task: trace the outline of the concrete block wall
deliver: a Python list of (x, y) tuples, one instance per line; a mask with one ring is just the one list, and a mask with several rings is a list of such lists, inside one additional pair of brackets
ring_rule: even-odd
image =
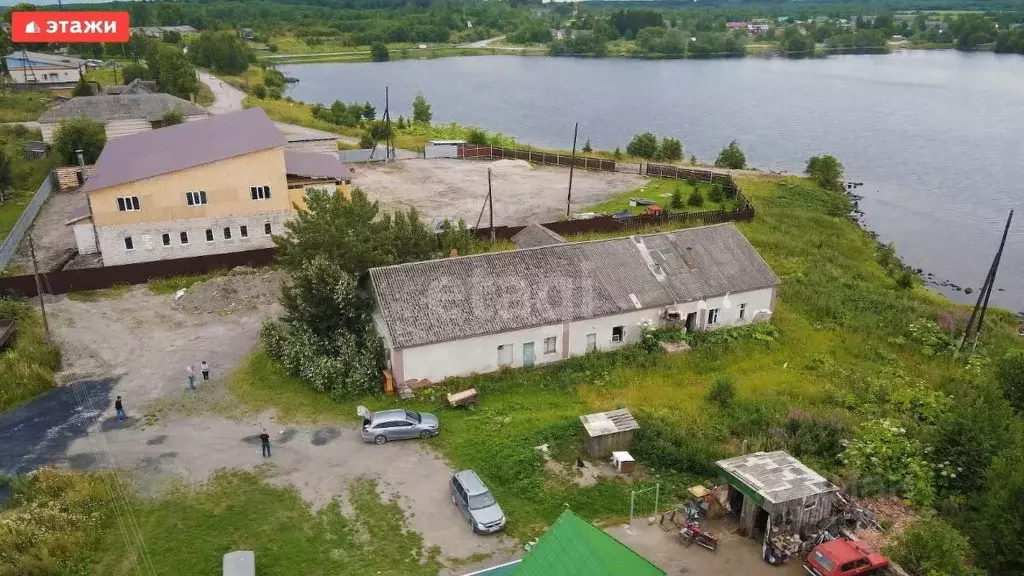
[[(265, 234), (265, 224), (270, 222), (272, 234), (284, 233), (284, 223), (294, 215), (290, 210), (238, 216), (224, 216), (173, 221), (101, 226), (96, 231), (100, 251), (106, 266), (190, 257), (274, 247), (271, 236)], [(128, 250), (125, 246), (125, 236), (133, 239), (133, 250)], [(188, 233), (188, 244), (181, 245), (180, 235), (183, 231)], [(164, 247), (162, 237), (165, 233), (170, 235), (170, 245)], [(247, 225), (248, 238), (241, 238), (240, 228)], [(206, 229), (213, 231), (213, 241), (206, 241)], [(231, 239), (225, 239), (223, 232), (226, 227), (231, 229)]]

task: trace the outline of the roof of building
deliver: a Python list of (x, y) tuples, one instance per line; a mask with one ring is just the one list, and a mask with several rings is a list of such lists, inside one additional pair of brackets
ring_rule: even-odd
[(579, 517), (570, 510), (565, 510), (514, 570), (511, 576), (664, 576), (665, 572), (604, 531)]
[(761, 504), (765, 501), (773, 503), (780, 503), (834, 491), (838, 489), (820, 475), (784, 451), (769, 452), (759, 452), (720, 461), (716, 464), (729, 478), (740, 482), (762, 498)]
[(629, 411), (625, 409), (618, 409), (612, 411), (579, 416), (589, 437), (596, 437), (639, 429), (639, 425)]
[(531, 224), (512, 237), (512, 241), (518, 249), (525, 249), (567, 243), (563, 237), (540, 224)]
[(228, 159), (260, 151), (284, 146), (286, 141), (262, 109), (252, 108), (241, 111), (124, 136), (108, 141), (98, 159), (93, 173), (81, 190), (88, 192)]
[(76, 57), (58, 54), (51, 54), (38, 52), (19, 50), (5, 56), (8, 61), (32, 61), (43, 62), (51, 65), (69, 68), (77, 69), (84, 65), (86, 61)]
[(70, 225), (91, 217), (91, 211), (88, 204), (83, 204), (83, 205), (76, 207), (72, 212), (69, 219), (66, 220), (65, 224)]
[(543, 247), (397, 265), (369, 270), (376, 299), (394, 347), (403, 348), (664, 306), (774, 286), (780, 281), (733, 224), (716, 225), (648, 235), (552, 245)]
[(285, 150), (284, 155), (287, 175), (321, 178), (331, 178), (339, 180), (351, 180), (351, 172), (349, 168), (333, 155), (321, 153), (308, 153)]
[(150, 94), (156, 92), (156, 82), (144, 80), (137, 78), (126, 85), (106, 86), (104, 89), (105, 94), (113, 95)]
[(174, 110), (179, 111), (186, 116), (207, 115), (205, 110), (187, 101), (165, 93), (102, 95), (76, 97), (45, 112), (39, 119), (39, 123), (55, 123), (68, 118), (85, 117), (104, 123), (112, 120), (131, 119), (142, 119), (150, 121), (160, 120), (165, 113)]

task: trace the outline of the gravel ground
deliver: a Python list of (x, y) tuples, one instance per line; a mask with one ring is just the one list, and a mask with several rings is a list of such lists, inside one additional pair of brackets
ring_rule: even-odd
[(72, 192), (53, 192), (44, 204), (29, 230), (19, 246), (10, 264), (19, 267), (27, 273), (31, 272), (32, 266), (28, 246), (27, 235), (33, 235), (36, 253), (41, 272), (50, 270), (71, 252), (77, 251), (73, 228), (65, 223), (76, 209), (87, 205), (86, 195), (77, 191)]
[[(471, 161), (450, 159), (399, 161), (388, 165), (358, 165), (352, 182), (388, 208), (415, 207), (427, 218), (439, 217), (464, 218), (470, 226), (476, 223), (487, 192), (487, 169), (491, 167), (495, 223), (509, 225), (556, 220), (565, 214), (569, 172), (566, 168), (533, 166), (523, 160)], [(578, 209), (604, 201), (610, 197), (642, 186), (647, 180), (638, 175), (577, 170), (573, 177), (573, 207)], [(485, 213), (482, 225), (486, 225), (487, 217)]]

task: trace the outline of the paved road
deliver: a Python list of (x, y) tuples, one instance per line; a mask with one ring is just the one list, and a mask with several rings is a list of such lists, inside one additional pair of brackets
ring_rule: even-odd
[(484, 48), (489, 47), (490, 42), (504, 39), (505, 35), (495, 37), (486, 39), (480, 41), (462, 44), (461, 44), (456, 47), (460, 48)]
[(239, 111), (244, 108), (242, 102), (246, 95), (243, 91), (238, 89), (206, 72), (200, 72), (200, 80), (210, 88), (213, 93), (215, 98), (215, 102), (207, 107), (208, 111), (213, 114), (222, 114)]

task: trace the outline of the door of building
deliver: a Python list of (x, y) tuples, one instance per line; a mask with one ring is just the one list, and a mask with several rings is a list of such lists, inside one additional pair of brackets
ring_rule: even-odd
[(586, 334), (586, 352), (588, 353), (593, 352), (597, 350), (597, 339), (596, 341), (597, 333)]
[(535, 362), (535, 342), (528, 342), (523, 344), (523, 366), (528, 367), (533, 366)]

